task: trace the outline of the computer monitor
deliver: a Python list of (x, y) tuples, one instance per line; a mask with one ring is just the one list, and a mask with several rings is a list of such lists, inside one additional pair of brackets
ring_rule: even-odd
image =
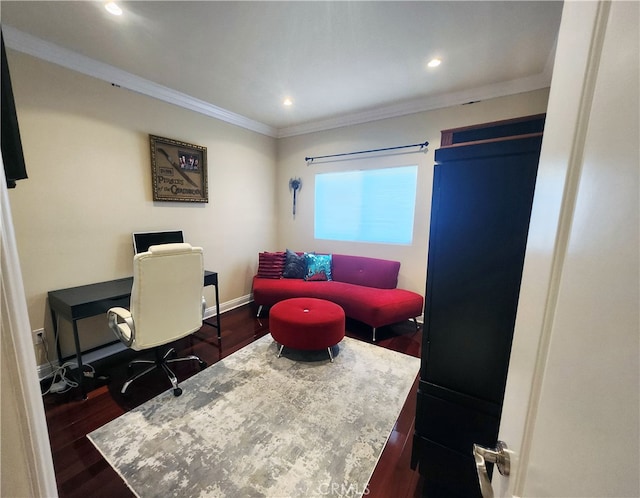
[(183, 243), (184, 239), (182, 230), (170, 230), (166, 231), (134, 232), (133, 235), (134, 254), (148, 251), (149, 247), (156, 245), (172, 243)]

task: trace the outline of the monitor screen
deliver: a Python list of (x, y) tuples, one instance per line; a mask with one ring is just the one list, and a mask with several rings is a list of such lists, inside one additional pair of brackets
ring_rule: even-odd
[(138, 232), (133, 233), (134, 254), (148, 251), (149, 247), (156, 245), (172, 243), (180, 243), (184, 242), (183, 232), (180, 230), (172, 230), (168, 231)]

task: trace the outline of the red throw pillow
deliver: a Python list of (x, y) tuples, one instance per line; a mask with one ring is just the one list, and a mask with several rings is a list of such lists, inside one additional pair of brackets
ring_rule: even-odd
[(263, 252), (259, 254), (259, 263), (257, 277), (262, 278), (278, 279), (282, 277), (285, 264), (285, 252)]

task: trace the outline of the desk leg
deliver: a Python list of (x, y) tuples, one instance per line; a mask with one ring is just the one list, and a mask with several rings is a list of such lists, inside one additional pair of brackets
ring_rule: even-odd
[[(57, 315), (54, 309), (50, 306), (50, 310), (52, 321), (53, 331), (58, 360), (60, 366), (63, 363), (61, 349), (59, 340)], [(49, 360), (49, 358), (46, 359)]]
[[(83, 401), (87, 399), (86, 391), (84, 383), (84, 375), (81, 351), (80, 346), (78, 329), (76, 320), (72, 320), (74, 339), (76, 354), (76, 358), (78, 366), (78, 382), (81, 392)], [(63, 365), (63, 361), (58, 330), (58, 319), (57, 314), (53, 308), (50, 308), (52, 323), (58, 358), (59, 366)]]
[(216, 323), (214, 324), (206, 320), (202, 322), (210, 326), (217, 328), (217, 334), (218, 340), (220, 343), (221, 337), (220, 311), (219, 293), (217, 284), (214, 284), (215, 289), (216, 311)]
[(220, 312), (219, 292), (218, 290), (218, 286), (216, 283), (215, 288), (216, 310), (216, 315), (217, 329), (218, 339), (220, 342), (221, 336)]
[(81, 392), (83, 401), (87, 399), (86, 389), (84, 383), (84, 371), (83, 367), (81, 350), (80, 345), (77, 324), (77, 320), (72, 320), (73, 328), (74, 340), (76, 352), (76, 358), (78, 366), (78, 382)]

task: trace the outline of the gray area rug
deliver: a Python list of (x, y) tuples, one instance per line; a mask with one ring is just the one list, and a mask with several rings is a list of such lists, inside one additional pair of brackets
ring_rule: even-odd
[(175, 398), (169, 390), (91, 433), (87, 436), (138, 497), (260, 497), (283, 498), (322, 496), (341, 496), (358, 497), (368, 493), (367, 484), (419, 370), (419, 359), (346, 337), (334, 350), (335, 361), (330, 364), (327, 352), (285, 352), (281, 358), (276, 357), (277, 347), (269, 334), (181, 383), (183, 395)]

